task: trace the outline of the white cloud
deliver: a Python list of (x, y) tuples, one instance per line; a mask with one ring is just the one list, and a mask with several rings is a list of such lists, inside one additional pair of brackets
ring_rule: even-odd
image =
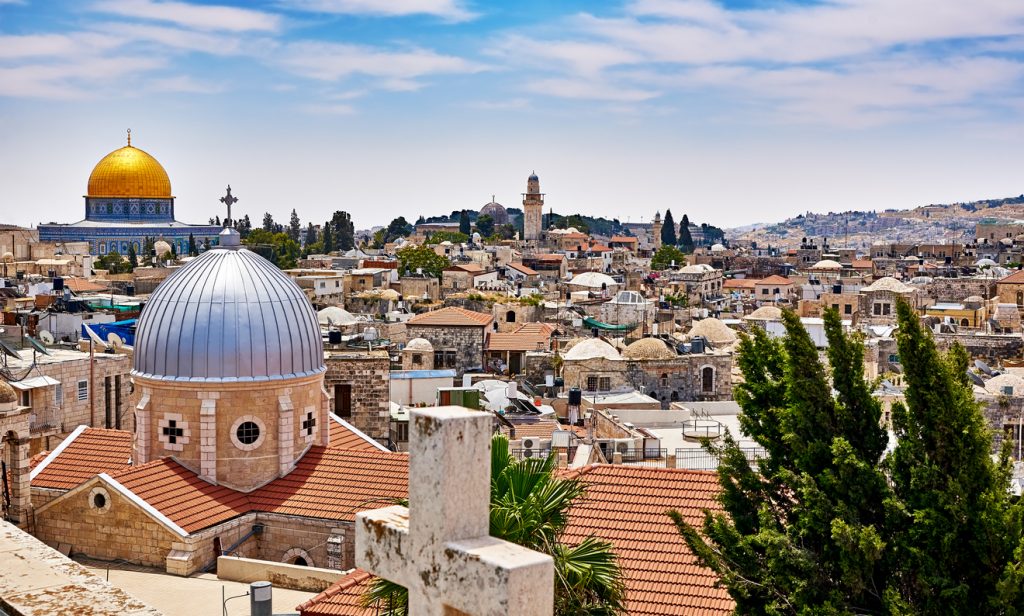
[(537, 80), (531, 80), (527, 86), (530, 91), (537, 93), (572, 99), (582, 99), (621, 102), (640, 102), (652, 99), (659, 95), (658, 91), (623, 87), (610, 83), (592, 80), (567, 78), (549, 78)]
[(150, 80), (146, 87), (149, 91), (158, 92), (201, 94), (214, 94), (222, 92), (226, 89), (223, 84), (200, 81), (188, 75), (176, 75), (174, 76), (154, 79)]
[(53, 64), (27, 64), (14, 67), (0, 67), (0, 96), (26, 98), (60, 99), (64, 100), (93, 98), (120, 81), (163, 66), (163, 62), (157, 59), (120, 57), (85, 57), (79, 59)]
[(505, 100), (489, 101), (474, 101), (467, 104), (468, 107), (476, 109), (497, 111), (501, 111), (525, 109), (529, 107), (530, 103), (528, 98), (517, 97)]
[(125, 44), (132, 42), (146, 42), (158, 44), (171, 49), (183, 51), (194, 51), (214, 55), (236, 55), (242, 53), (245, 48), (252, 49), (256, 46), (243, 37), (232, 34), (205, 32), (166, 26), (151, 25), (135, 23), (110, 22), (94, 25), (94, 29)]
[(338, 81), (358, 74), (379, 78), (386, 89), (405, 90), (411, 89), (416, 78), (439, 74), (471, 73), (483, 70), (483, 66), (456, 56), (444, 55), (428, 49), (391, 50), (361, 45), (307, 41), (286, 44), (272, 54), (275, 62), (290, 72), (309, 78), (325, 81)]
[(462, 2), (455, 0), (283, 0), (283, 5), (296, 10), (331, 14), (362, 15), (380, 17), (396, 17), (412, 15), (429, 15), (438, 17), (451, 22), (461, 22), (473, 19), (476, 15), (464, 7)]
[(356, 112), (355, 108), (351, 105), (335, 103), (311, 103), (300, 106), (300, 110), (310, 114), (319, 115), (351, 115)]
[(126, 17), (173, 23), (185, 27), (200, 30), (246, 32), (244, 31), (265, 31), (270, 32), (279, 30), (281, 25), (281, 16), (266, 12), (250, 9), (218, 5), (201, 5), (175, 1), (137, 0), (102, 0), (93, 5), (94, 10)]

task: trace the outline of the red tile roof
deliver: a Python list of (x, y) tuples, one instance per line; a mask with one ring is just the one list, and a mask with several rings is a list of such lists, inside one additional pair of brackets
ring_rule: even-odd
[(335, 414), (329, 412), (329, 447), (343, 449), (367, 451), (375, 451), (386, 450), (383, 446), (377, 444), (368, 436)]
[[(577, 473), (588, 485), (587, 494), (570, 510), (570, 522), (564, 540), (572, 544), (592, 534), (613, 542), (624, 574), (627, 591), (627, 605), (629, 616), (680, 615), (723, 615), (732, 613), (734, 605), (725, 590), (715, 586), (716, 576), (709, 570), (699, 565), (665, 512), (673, 508), (680, 510), (689, 521), (698, 522), (703, 519), (702, 509), (721, 510), (715, 498), (718, 491), (717, 475), (711, 472), (604, 465), (594, 465)], [(301, 616), (362, 616), (374, 613), (357, 607), (359, 596), (373, 578), (357, 570), (314, 598), (298, 607)]]
[(524, 265), (521, 263), (509, 263), (508, 267), (520, 272), (525, 275), (530, 276), (536, 275), (539, 273), (537, 271)]
[(467, 326), (480, 327), (489, 325), (493, 319), (493, 315), (472, 311), (457, 307), (446, 307), (439, 310), (418, 314), (406, 323), (413, 325), (442, 326)]
[(687, 520), (699, 523), (703, 518), (702, 509), (722, 510), (716, 499), (719, 488), (717, 474), (712, 472), (605, 465), (594, 465), (583, 470), (580, 475), (588, 485), (586, 495), (570, 510), (570, 521), (563, 540), (572, 545), (592, 534), (612, 542), (625, 577), (628, 611), (631, 616), (677, 614), (730, 614), (735, 605), (724, 589), (715, 586), (717, 578), (712, 571), (698, 564), (665, 511), (678, 508)]
[(192, 471), (170, 458), (162, 458), (142, 465), (111, 474), (112, 478), (190, 534), (249, 512), (250, 508), (246, 494), (225, 487), (212, 484), (202, 479)]
[(249, 493), (244, 493), (210, 483), (170, 458), (164, 458), (115, 473), (111, 477), (188, 533), (199, 531), (252, 511), (268, 512), (324, 519), (352, 521), (357, 511), (389, 505), (393, 499), (407, 497), (408, 455), (379, 451), (359, 451), (313, 446), (289, 474)]
[(639, 242), (637, 237), (616, 235), (611, 237), (610, 243), (635, 243)]
[(109, 286), (97, 283), (85, 278), (65, 278), (64, 281), (65, 286), (75, 293), (103, 291), (109, 289)]
[(359, 599), (368, 588), (375, 576), (360, 569), (354, 569), (330, 587), (306, 602), (296, 607), (301, 616), (373, 616), (377, 613), (376, 609), (359, 607)]
[(358, 451), (319, 447), (312, 447), (303, 457), (292, 472), (249, 494), (253, 510), (325, 519), (352, 521), (356, 512), (390, 505), (394, 499), (407, 497), (408, 488), (408, 454), (377, 451)]
[(728, 279), (723, 282), (723, 288), (754, 288), (758, 281), (754, 279)]
[(551, 337), (556, 328), (550, 324), (540, 323), (524, 323), (511, 332), (492, 333), (488, 338), (487, 351), (525, 351), (546, 350), (550, 348)]
[(997, 284), (1024, 284), (1024, 270), (1018, 270), (1012, 274), (997, 281)]
[(777, 275), (773, 275), (762, 279), (754, 280), (755, 284), (768, 284), (770, 285), (777, 284), (783, 285), (788, 284), (792, 284), (791, 280), (782, 276)]
[(31, 485), (35, 487), (66, 490), (70, 490), (100, 473), (113, 473), (129, 467), (132, 454), (132, 433), (128, 431), (91, 428), (83, 426), (73, 432), (45, 458), (34, 465), (31, 477)]

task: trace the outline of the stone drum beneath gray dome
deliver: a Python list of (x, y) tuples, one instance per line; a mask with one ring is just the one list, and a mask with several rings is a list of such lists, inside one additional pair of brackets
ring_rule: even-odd
[(235, 238), (221, 238), (226, 247), (207, 251), (178, 270), (156, 289), (145, 306), (137, 325), (133, 375), (159, 380), (209, 382), (240, 382), (288, 379), (314, 375), (325, 371), (320, 330), (315, 312), (300, 288), (289, 278), (264, 258), (248, 250), (234, 247)]

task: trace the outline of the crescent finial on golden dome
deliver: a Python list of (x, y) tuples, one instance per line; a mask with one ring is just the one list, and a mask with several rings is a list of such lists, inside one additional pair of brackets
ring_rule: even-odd
[(127, 130), (127, 146), (131, 148), (131, 130), (129, 127)]

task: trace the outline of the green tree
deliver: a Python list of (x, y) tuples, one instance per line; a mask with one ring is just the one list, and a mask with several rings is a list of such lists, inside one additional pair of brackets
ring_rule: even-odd
[(494, 232), (495, 223), (493, 217), (487, 214), (478, 217), (476, 224), (476, 228), (482, 237), (490, 237)]
[(245, 243), (250, 248), (273, 263), (281, 269), (291, 269), (296, 267), (297, 261), (301, 254), (301, 250), (298, 243), (290, 238), (286, 232), (270, 232), (263, 229), (256, 229), (251, 232)]
[(266, 231), (273, 232), (275, 228), (276, 224), (271, 213), (266, 212), (263, 218), (262, 229)]
[(337, 248), (343, 251), (351, 250), (355, 246), (354, 225), (350, 215), (344, 211), (336, 211), (333, 216), (331, 222), (332, 230), (334, 234), (334, 239)]
[(287, 233), (291, 239), (297, 242), (300, 241), (301, 231), (301, 227), (300, 220), (295, 209), (293, 207), (290, 217), (289, 225)]
[(912, 307), (902, 300), (897, 306), (898, 325), (897, 344), (905, 375), (905, 402), (892, 405), (892, 424), (899, 443), (886, 463), (899, 501), (891, 507), (894, 529), (893, 560), (901, 565), (895, 579), (899, 595), (908, 606), (921, 613), (1024, 613), (1024, 541), (1021, 524), (1024, 506), (1009, 495), (1009, 472), (1007, 451), (995, 463), (990, 455), (991, 437), (967, 376), (968, 354), (959, 344), (942, 356)]
[(133, 270), (140, 265), (139, 264), (137, 254), (135, 250), (134, 243), (130, 243), (128, 250), (128, 260), (130, 268), (129, 272)]
[(97, 269), (107, 270), (109, 274), (116, 274), (129, 273), (133, 270), (130, 262), (123, 257), (116, 251), (112, 251), (96, 260), (95, 264)]
[(674, 246), (678, 244), (676, 233), (676, 229), (674, 220), (670, 210), (666, 210), (665, 216), (663, 220), (663, 225), (661, 229), (661, 239), (662, 245), (669, 245)]
[(316, 228), (311, 221), (310, 223), (308, 223), (305, 235), (304, 244), (307, 246), (317, 243), (319, 240), (319, 236)]
[[(568, 514), (573, 502), (585, 493), (585, 484), (579, 479), (563, 479), (555, 476), (556, 464), (555, 457), (516, 460), (510, 455), (508, 439), (503, 434), (492, 437), (490, 512), (490, 535), (552, 556), (556, 570), (554, 614), (558, 616), (611, 616), (625, 613), (625, 589), (611, 543), (591, 536), (575, 546), (564, 545), (561, 540), (568, 523)], [(363, 607), (376, 607), (379, 614), (403, 615), (408, 613), (408, 597), (405, 588), (378, 577), (361, 600)]]
[(700, 562), (715, 571), (743, 614), (861, 614), (889, 612), (887, 586), (891, 581), (885, 541), (886, 504), (892, 495), (879, 464), (887, 439), (880, 425), (880, 407), (863, 377), (863, 345), (858, 338), (844, 334), (838, 312), (827, 309), (825, 319), (831, 377), (821, 362), (814, 344), (794, 312), (784, 312), (785, 339), (775, 341), (759, 328), (740, 342), (738, 362), (746, 380), (736, 388), (736, 398), (743, 410), (740, 420), (741, 430), (766, 450), (755, 469), (730, 435), (722, 445), (705, 445), (720, 460), (719, 475), (723, 513), (706, 512), (702, 524), (693, 524), (677, 511), (669, 513)]
[(459, 217), (459, 232), (467, 236), (471, 233), (471, 223), (468, 211), (462, 210)]
[(336, 247), (334, 238), (334, 234), (332, 230), (333, 225), (331, 221), (326, 221), (323, 226), (322, 237), (323, 249), (324, 253), (328, 254), (334, 251)]
[(247, 213), (241, 220), (237, 222), (235, 226), (239, 233), (241, 239), (245, 239), (252, 230), (252, 226), (251, 221)]
[(412, 233), (413, 226), (407, 222), (404, 216), (399, 216), (391, 221), (385, 231), (383, 238), (383, 242), (381, 245), (394, 241), (400, 237), (406, 237)]
[(447, 257), (437, 254), (430, 246), (424, 245), (422, 246), (407, 246), (396, 251), (396, 255), (399, 261), (399, 271), (409, 274), (415, 273), (417, 269), (421, 269), (423, 273), (440, 279), (444, 269), (451, 264)]
[(651, 261), (651, 270), (665, 270), (671, 268), (674, 261), (676, 267), (683, 267), (686, 263), (686, 256), (676, 246), (668, 244), (663, 244), (654, 254)]
[(685, 213), (680, 224), (678, 239), (678, 243), (684, 253), (692, 253), (694, 249), (694, 243), (689, 228), (690, 223), (687, 215)]
[[(189, 256), (194, 256), (198, 255), (198, 251), (195, 240), (194, 235), (190, 232), (188, 239), (188, 248), (187, 246)], [(134, 251), (130, 251), (130, 253)]]
[(442, 231), (438, 231), (433, 233), (432, 233), (426, 242), (429, 245), (436, 245), (448, 240), (454, 244), (461, 244), (468, 241), (468, 236), (460, 232)]
[(497, 227), (495, 231), (496, 239), (503, 240), (510, 240), (514, 238), (516, 231), (514, 224), (507, 223)]

